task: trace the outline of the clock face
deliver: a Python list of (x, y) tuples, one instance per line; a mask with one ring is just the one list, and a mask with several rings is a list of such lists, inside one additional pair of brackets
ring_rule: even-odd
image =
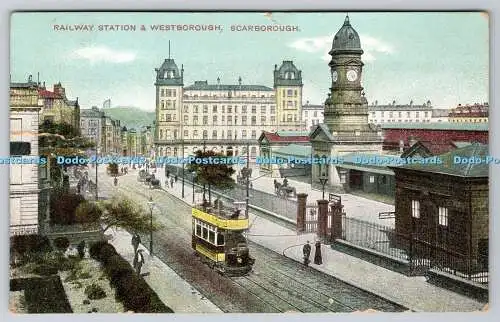
[(348, 81), (353, 82), (357, 79), (358, 76), (356, 71), (354, 70), (349, 70), (346, 75), (348, 80)]
[(332, 74), (332, 78), (333, 82), (336, 82), (338, 78), (338, 76), (337, 71), (333, 71)]

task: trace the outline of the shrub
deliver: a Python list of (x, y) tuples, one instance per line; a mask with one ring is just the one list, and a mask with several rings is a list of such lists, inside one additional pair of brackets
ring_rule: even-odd
[(96, 300), (101, 299), (106, 297), (106, 293), (105, 292), (99, 285), (95, 284), (91, 284), (86, 287), (84, 292), (88, 299), (92, 300)]
[(77, 249), (78, 253), (80, 258), (83, 259), (85, 256), (85, 241), (82, 241), (78, 244)]
[(64, 237), (59, 237), (54, 240), (54, 245), (58, 250), (63, 252), (66, 251), (70, 244), (68, 238)]
[(98, 221), (102, 214), (102, 211), (97, 204), (92, 202), (85, 201), (78, 205), (78, 206), (75, 210), (75, 222), (80, 223), (94, 223)]
[(90, 257), (94, 259), (99, 260), (98, 258), (101, 248), (105, 245), (109, 243), (106, 241), (99, 241), (91, 244), (89, 250)]
[(11, 251), (15, 251), (19, 254), (23, 254), (27, 252), (47, 252), (52, 250), (49, 239), (45, 236), (35, 235), (21, 235), (17, 236), (10, 237), (10, 243)]
[(52, 224), (68, 225), (76, 223), (76, 217), (75, 212), (77, 208), (85, 199), (80, 195), (75, 193), (71, 193), (63, 190), (57, 190), (52, 193), (50, 204), (50, 216)]
[(58, 273), (58, 269), (55, 267), (51, 265), (47, 264), (39, 264), (35, 266), (32, 272), (36, 274), (44, 276), (53, 275)]

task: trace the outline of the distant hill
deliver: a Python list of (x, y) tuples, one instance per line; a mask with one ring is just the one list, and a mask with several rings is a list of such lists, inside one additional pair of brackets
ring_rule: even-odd
[(150, 111), (152, 112), (142, 110), (136, 107), (119, 106), (117, 107), (102, 109), (102, 111), (107, 115), (114, 119), (120, 120), (122, 126), (126, 126), (128, 128), (133, 128), (137, 129), (143, 126), (148, 125), (152, 125), (155, 118), (155, 111)]

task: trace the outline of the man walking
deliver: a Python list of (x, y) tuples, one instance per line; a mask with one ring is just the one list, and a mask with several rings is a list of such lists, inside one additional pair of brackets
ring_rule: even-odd
[(141, 242), (141, 240), (140, 236), (136, 233), (135, 233), (132, 238), (132, 245), (134, 249), (134, 254), (136, 254), (138, 247)]
[(303, 247), (304, 265), (307, 267), (310, 261), (309, 259), (311, 251), (311, 246), (308, 240), (307, 242)]

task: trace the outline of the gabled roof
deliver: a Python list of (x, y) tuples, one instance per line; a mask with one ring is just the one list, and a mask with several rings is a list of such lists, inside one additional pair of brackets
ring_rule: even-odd
[(333, 141), (335, 139), (331, 133), (330, 132), (328, 126), (324, 123), (319, 123), (321, 124), (317, 124), (311, 131), (309, 135), (310, 139), (312, 140), (314, 139), (322, 133), (324, 134), (329, 141)]
[(263, 131), (260, 137), (259, 138), (259, 142), (260, 142), (265, 139), (269, 142), (271, 143), (286, 142), (303, 142), (308, 143), (309, 141), (309, 137), (306, 132), (301, 132), (297, 133), (300, 135), (294, 134), (296, 135), (290, 135), (292, 131), (284, 132), (286, 131), (280, 132), (273, 132), (275, 133)]
[[(489, 177), (489, 165), (486, 161), (486, 157), (488, 156), (488, 146), (480, 143), (474, 143), (462, 148), (456, 149), (447, 153), (439, 155), (439, 157), (442, 162), (441, 164), (411, 164), (394, 167), (388, 167), (397, 171), (398, 169), (407, 170), (412, 170), (425, 172), (445, 174), (453, 176), (473, 178)], [(455, 162), (457, 160), (469, 159), (472, 158), (479, 162), (469, 162), (465, 163)]]
[(274, 155), (278, 154), (284, 156), (310, 157), (311, 155), (312, 147), (308, 145), (288, 144), (290, 145), (285, 146), (274, 151), (273, 154)]

